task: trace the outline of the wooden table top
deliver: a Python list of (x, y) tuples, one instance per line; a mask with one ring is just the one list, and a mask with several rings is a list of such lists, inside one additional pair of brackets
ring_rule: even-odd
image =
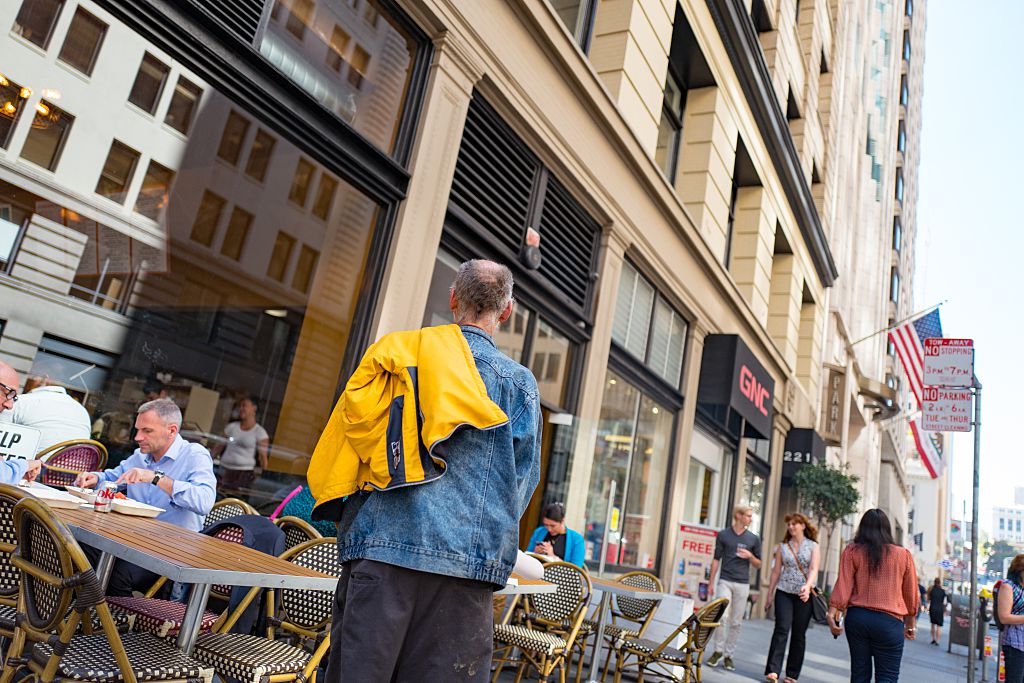
[(542, 580), (537, 580), (527, 579), (513, 573), (512, 578), (518, 581), (516, 585), (507, 584), (506, 588), (496, 592), (496, 594), (503, 595), (536, 594), (557, 592), (557, 586), (553, 583)]
[(244, 546), (205, 535), (155, 519), (114, 513), (98, 513), (89, 508), (53, 510), (71, 530), (76, 539), (117, 557), (137, 564), (174, 580), (189, 583), (217, 583), (246, 586), (310, 588), (333, 591), (338, 579)]

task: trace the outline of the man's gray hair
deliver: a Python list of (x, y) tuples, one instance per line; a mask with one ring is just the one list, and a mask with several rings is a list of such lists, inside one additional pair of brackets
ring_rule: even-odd
[(169, 398), (159, 398), (147, 402), (140, 405), (137, 412), (141, 415), (146, 412), (153, 411), (168, 425), (173, 424), (180, 427), (182, 422), (182, 414), (180, 408)]
[(479, 321), (489, 318), (496, 320), (512, 300), (513, 278), (511, 271), (507, 266), (491, 261), (479, 259), (464, 261), (460, 266), (452, 287), (456, 301), (456, 322)]

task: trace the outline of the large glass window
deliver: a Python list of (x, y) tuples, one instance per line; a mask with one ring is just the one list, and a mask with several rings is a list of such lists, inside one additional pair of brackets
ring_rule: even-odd
[(399, 126), (419, 48), (415, 39), (403, 24), (372, 0), (364, 4), (363, 14), (368, 17), (373, 9), (372, 22), (367, 21), (348, 0), (276, 0), (259, 46), (259, 51), (287, 77), (305, 89), (323, 105), (385, 151), (393, 152)]
[(755, 533), (760, 534), (762, 529), (765, 493), (767, 482), (767, 470), (748, 458), (744, 472), (742, 490), (739, 504), (749, 506), (753, 512), (753, 519), (749, 529)]
[(726, 463), (731, 461), (722, 445), (699, 429), (694, 430), (691, 446), (684, 506), (683, 521), (715, 527), (720, 527), (726, 523), (723, 510), (727, 496), (723, 495), (727, 481)]
[(188, 133), (192, 117), (202, 93), (200, 87), (183, 77), (179, 77), (165, 116), (165, 123), (172, 128), (184, 134)]
[(583, 51), (586, 54), (589, 50), (598, 0), (549, 0), (557, 15)]
[(23, 158), (48, 170), (54, 170), (59, 162), (65, 141), (76, 118), (45, 100), (40, 100), (35, 109), (32, 121), (32, 126), (21, 152)]
[(665, 302), (650, 283), (629, 262), (624, 262), (619, 285), (612, 336), (613, 340), (674, 388), (678, 388), (681, 378), (687, 323), (680, 315)]
[(11, 31), (45, 50), (48, 45), (52, 32), (63, 6), (63, 0), (23, 0)]
[[(602, 545), (605, 549), (605, 564), (655, 569), (662, 525), (663, 507), (675, 414), (642, 392), (617, 373), (608, 371), (598, 428), (596, 449), (586, 508), (587, 560), (600, 563)], [(604, 524), (610, 518), (606, 541)], [(612, 497), (612, 481), (615, 491)]]
[(124, 203), (126, 196), (126, 191), (140, 157), (140, 153), (115, 139), (110, 148), (96, 187), (96, 193), (118, 203)]
[(0, 73), (0, 148), (6, 149), (12, 132), (22, 110), (25, 98), (31, 93), (18, 84), (11, 81)]
[(682, 137), (682, 125), (686, 94), (685, 88), (670, 69), (665, 84), (663, 105), (655, 154), (655, 160), (671, 184), (675, 181), (678, 163), (680, 142)]
[(147, 113), (153, 114), (156, 108), (169, 72), (169, 67), (156, 57), (148, 52), (144, 55), (127, 100)]
[(88, 76), (91, 75), (93, 68), (104, 38), (107, 28), (106, 24), (81, 7), (77, 7), (58, 58)]

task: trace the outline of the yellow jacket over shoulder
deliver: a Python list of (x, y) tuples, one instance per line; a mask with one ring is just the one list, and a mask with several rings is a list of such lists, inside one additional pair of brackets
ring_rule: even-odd
[(462, 425), (488, 430), (506, 423), (509, 417), (490, 399), (467, 342), (459, 326), (455, 324), (387, 334), (369, 348), (346, 385), (312, 455), (307, 477), (317, 508), (360, 490), (383, 490), (428, 482), (443, 475), (447, 463), (432, 450), (449, 437)]

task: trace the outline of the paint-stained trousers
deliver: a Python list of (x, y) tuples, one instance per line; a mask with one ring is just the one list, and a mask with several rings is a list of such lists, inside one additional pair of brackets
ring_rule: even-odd
[(370, 560), (355, 560), (345, 564), (334, 599), (331, 644), (326, 676), (326, 683), (398, 683), (422, 681), (483, 682), (488, 680), (493, 646), (492, 586), (481, 582), (421, 572)]

